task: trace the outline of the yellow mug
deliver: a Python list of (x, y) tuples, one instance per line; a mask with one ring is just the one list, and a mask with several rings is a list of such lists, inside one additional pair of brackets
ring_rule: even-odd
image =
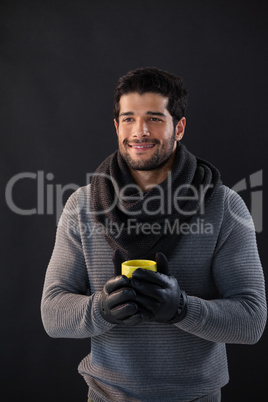
[(131, 278), (133, 273), (137, 268), (141, 268), (150, 270), (156, 272), (157, 272), (157, 265), (155, 261), (151, 260), (148, 260), (138, 259), (136, 260), (130, 260), (126, 261), (121, 264), (121, 273), (129, 278)]

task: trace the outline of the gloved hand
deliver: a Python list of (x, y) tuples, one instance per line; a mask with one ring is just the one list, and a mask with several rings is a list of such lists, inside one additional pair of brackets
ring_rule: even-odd
[(115, 276), (108, 280), (105, 284), (101, 293), (99, 300), (100, 313), (105, 320), (111, 323), (118, 324), (135, 325), (144, 320), (142, 315), (139, 311), (138, 307), (135, 301), (136, 299), (136, 293), (134, 289), (130, 287), (130, 279), (121, 274), (121, 264), (123, 260), (122, 256), (119, 250), (116, 250), (113, 255), (114, 270)]
[(155, 272), (139, 268), (134, 271), (131, 281), (131, 286), (136, 292), (136, 302), (143, 313), (143, 315), (146, 310), (147, 320), (162, 323), (175, 323), (180, 321), (185, 317), (187, 310), (187, 297), (185, 292), (181, 290), (179, 285), (175, 277), (169, 275), (168, 262), (164, 254), (158, 252), (155, 257), (157, 264), (157, 272)]

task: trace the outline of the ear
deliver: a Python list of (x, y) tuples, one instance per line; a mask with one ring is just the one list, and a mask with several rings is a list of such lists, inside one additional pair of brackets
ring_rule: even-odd
[(186, 118), (184, 117), (182, 117), (177, 124), (175, 128), (175, 140), (178, 141), (182, 139), (184, 135), (186, 124)]
[(116, 131), (116, 132), (118, 136), (118, 131), (119, 125), (116, 120), (115, 118), (114, 120), (114, 124)]

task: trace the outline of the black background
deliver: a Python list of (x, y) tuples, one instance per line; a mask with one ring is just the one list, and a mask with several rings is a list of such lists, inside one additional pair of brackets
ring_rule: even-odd
[[(190, 94), (184, 143), (193, 153), (213, 163), (220, 169), (224, 183), (231, 187), (257, 170), (263, 170), (264, 176), (263, 190), (265, 199), (267, 160), (267, 73), (268, 69), (267, 46), (268, 33), (266, 1), (82, 1), (10, 1), (0, 1), (1, 153), (1, 258), (1, 393), (6, 401), (16, 401), (23, 398), (28, 401), (71, 402), (86, 401), (87, 387), (77, 371), (77, 365), (90, 349), (90, 340), (50, 339), (43, 329), (40, 316), (40, 302), (45, 272), (53, 248), (57, 221), (56, 207), (60, 208), (75, 187), (86, 184), (86, 174), (92, 172), (105, 157), (116, 149), (117, 144), (113, 121), (113, 91), (119, 77), (130, 69), (148, 66), (156, 66), (181, 76)], [(268, 401), (267, 382), (267, 331), (255, 346), (239, 345), (228, 345), (228, 351), (231, 381), (223, 390), (223, 401)], [(44, 198), (52, 190), (54, 194), (51, 214), (46, 213), (24, 216), (11, 211), (5, 199), (5, 188), (10, 179), (19, 172), (44, 173)], [(37, 208), (37, 180), (28, 178), (18, 181), (14, 187), (13, 198), (16, 205), (23, 209)], [(263, 210), (263, 231), (256, 234), (264, 270), (267, 275), (267, 227)], [(56, 200), (56, 190), (71, 184), (69, 190)], [(250, 190), (240, 193), (250, 207)]]

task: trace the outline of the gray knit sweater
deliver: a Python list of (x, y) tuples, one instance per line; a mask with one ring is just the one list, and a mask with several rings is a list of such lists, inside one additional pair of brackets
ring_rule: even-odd
[(255, 233), (250, 215), (241, 197), (225, 186), (220, 186), (207, 206), (204, 214), (192, 218), (189, 227), (182, 230), (184, 234), (178, 235), (178, 245), (169, 261), (170, 273), (176, 277), (181, 288), (188, 294), (189, 304), (187, 316), (179, 323), (171, 325), (156, 323), (142, 323), (132, 327), (110, 324), (101, 317), (98, 306), (98, 298), (105, 282), (113, 276), (112, 251), (104, 239), (91, 214), (89, 199), (90, 185), (79, 189), (69, 198), (59, 222), (54, 249), (46, 274), (41, 305), (42, 320), (46, 331), (51, 337), (66, 338), (91, 338), (91, 352), (80, 362), (78, 370), (89, 386), (89, 396), (96, 401), (134, 402), (165, 401), (190, 401), (221, 389), (229, 380), (225, 343), (255, 344), (262, 335), (266, 321), (266, 305), (264, 279), (256, 244)]

